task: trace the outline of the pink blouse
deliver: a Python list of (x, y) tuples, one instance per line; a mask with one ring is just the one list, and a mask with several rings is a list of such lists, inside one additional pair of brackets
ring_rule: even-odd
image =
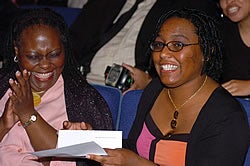
[[(29, 153), (34, 151), (34, 150), (31, 144), (28, 136), (25, 130), (19, 120), (13, 127), (4, 137), (0, 144), (0, 165), (3, 166), (18, 166), (16, 165), (23, 166), (42, 166), (42, 164), (33, 160), (37, 158)], [(64, 91), (64, 83), (61, 75), (55, 84), (55, 85), (48, 90), (42, 97), (40, 105), (35, 108), (44, 119), (52, 126), (57, 130), (62, 129), (62, 122), (68, 119), (66, 109)], [(75, 162), (57, 161), (53, 161), (49, 164), (52, 166), (76, 166)], [(4, 110), (5, 104), (8, 99), (8, 95), (11, 90), (9, 89), (0, 101), (0, 116), (2, 116)]]

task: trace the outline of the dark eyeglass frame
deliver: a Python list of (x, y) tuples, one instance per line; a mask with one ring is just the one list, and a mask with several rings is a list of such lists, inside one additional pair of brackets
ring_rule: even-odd
[[(172, 51), (173, 52), (178, 52), (182, 50), (183, 48), (184, 47), (192, 45), (197, 45), (200, 43), (193, 43), (185, 44), (180, 41), (170, 41), (167, 43), (166, 44), (162, 42), (158, 41), (153, 41), (150, 45), (150, 49), (154, 52), (161, 52), (165, 46), (169, 49), (168, 50)], [(157, 48), (155, 51), (154, 45), (156, 45), (157, 43), (158, 45), (161, 44), (160, 48), (161, 46), (161, 48), (157, 50)], [(176, 45), (176, 44), (180, 45), (175, 47), (178, 49), (175, 49), (171, 48), (170, 44), (172, 44), (172, 46)]]

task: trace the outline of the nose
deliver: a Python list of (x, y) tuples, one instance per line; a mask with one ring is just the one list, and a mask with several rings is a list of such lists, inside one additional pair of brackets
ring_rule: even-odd
[(172, 53), (174, 52), (171, 51), (165, 46), (161, 52), (160, 53), (160, 58), (162, 59), (171, 58), (172, 57)]
[(42, 69), (48, 69), (50, 65), (50, 62), (46, 59), (48, 58), (44, 57), (40, 60), (39, 65)]

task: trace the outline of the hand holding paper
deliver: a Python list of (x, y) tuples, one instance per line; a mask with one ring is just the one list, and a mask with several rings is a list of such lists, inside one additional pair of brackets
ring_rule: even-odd
[(122, 132), (120, 131), (112, 131), (90, 130), (59, 130), (58, 137), (58, 148), (56, 149), (52, 149), (31, 153), (33, 154), (40, 158), (43, 157), (59, 157), (80, 158), (84, 158), (87, 154), (106, 155), (107, 155), (103, 148), (121, 148), (122, 146)]

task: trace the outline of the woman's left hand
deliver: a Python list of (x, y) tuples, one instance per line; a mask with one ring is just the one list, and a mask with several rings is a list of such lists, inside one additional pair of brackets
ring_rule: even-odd
[(24, 72), (17, 71), (16, 74), (16, 76), (17, 80), (10, 79), (9, 82), (9, 83), (11, 87), (12, 93), (10, 93), (10, 100), (11, 100), (14, 112), (20, 119), (21, 121), (24, 120), (26, 121), (29, 117), (29, 116), (35, 112), (34, 108), (33, 97), (30, 84), (29, 81), (29, 77), (30, 75), (26, 69), (22, 71)]
[(70, 130), (91, 130), (93, 129), (91, 125), (87, 123), (83, 122), (76, 122), (64, 121), (63, 124), (63, 129)]
[(104, 166), (109, 166), (114, 165), (119, 166), (117, 165), (126, 166), (137, 166), (141, 165), (146, 166), (155, 165), (155, 164), (148, 160), (144, 159), (135, 153), (127, 149), (122, 148), (120, 149), (105, 149), (106, 153), (108, 154), (107, 156), (103, 156), (91, 154), (88, 155), (87, 158), (99, 162)]

